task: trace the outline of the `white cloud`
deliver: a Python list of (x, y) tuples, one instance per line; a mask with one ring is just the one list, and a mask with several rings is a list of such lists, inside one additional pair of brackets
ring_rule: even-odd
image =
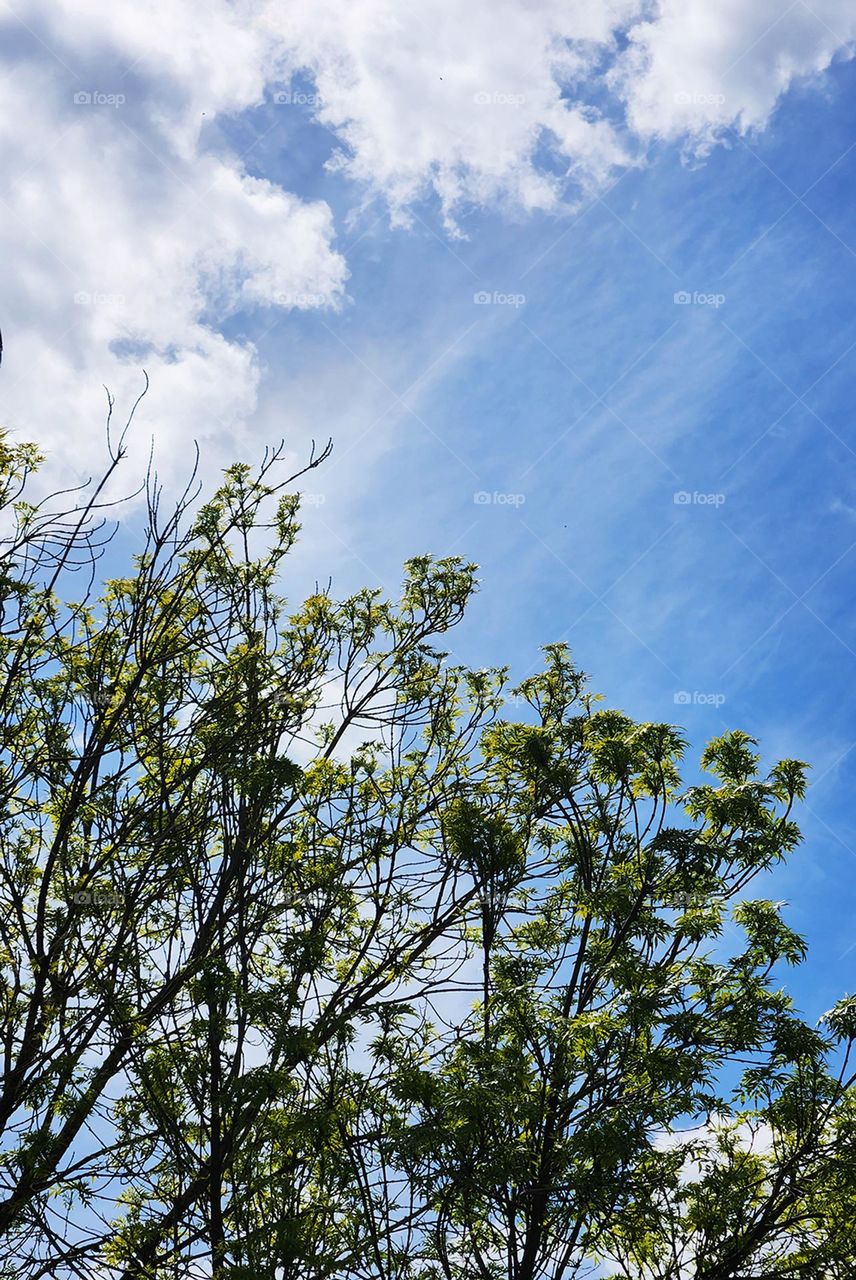
[[(769, 1156), (774, 1150), (774, 1133), (768, 1122), (744, 1120), (737, 1122), (725, 1116), (712, 1116), (710, 1123), (697, 1126), (685, 1131), (660, 1131), (653, 1135), (653, 1145), (656, 1150), (664, 1152), (677, 1151), (688, 1148), (687, 1158), (681, 1172), (682, 1182), (699, 1182), (712, 1164), (721, 1163), (722, 1159), (720, 1144), (726, 1135), (731, 1135), (739, 1147), (759, 1157)], [(704, 1166), (699, 1160), (692, 1158), (691, 1149), (697, 1154), (703, 1153)]]
[[(185, 460), (187, 439), (202, 438), (212, 467), (231, 456), (255, 409), (260, 374), (252, 344), (222, 335), (223, 321), (237, 310), (266, 304), (307, 309), (339, 304), (348, 270), (335, 248), (331, 210), (247, 173), (239, 156), (208, 150), (204, 123), (239, 115), (275, 89), (307, 85), (311, 109), (330, 132), (335, 162), (371, 198), (385, 199), (394, 220), (406, 223), (414, 202), (434, 193), (451, 228), (470, 203), (513, 212), (556, 211), (637, 159), (650, 139), (683, 140), (704, 152), (727, 123), (762, 128), (781, 94), (797, 80), (819, 74), (856, 37), (856, 13), (846, 0), (800, 0), (785, 10), (766, 0), (603, 0), (427, 0), (417, 7), (386, 0), (323, 0), (286, 7), (277, 0), (212, 0), (203, 13), (187, 0), (155, 0), (140, 10), (96, 0), (28, 0), (4, 21), (24, 55), (0, 84), (0, 134), (7, 185), (0, 206), (0, 249), (4, 260), (6, 353), (0, 386), (0, 413), (8, 426), (43, 439), (62, 465), (90, 467), (99, 447), (105, 381), (127, 405), (138, 389), (143, 358), (153, 380), (141, 440), (156, 429), (161, 467)], [(74, 103), (75, 91), (94, 100)]]
[[(395, 218), (405, 222), (411, 202), (433, 190), (449, 219), (460, 204), (511, 205), (523, 210), (560, 208), (569, 192), (600, 186), (614, 171), (632, 162), (640, 144), (653, 139), (686, 140), (694, 151), (707, 151), (726, 124), (744, 131), (765, 126), (780, 96), (795, 82), (824, 71), (856, 38), (856, 12), (849, 0), (799, 0), (784, 9), (778, 0), (664, 0), (654, 5), (637, 0), (534, 0), (525, 4), (517, 0), (431, 0), (406, 10), (388, 0), (319, 0), (292, 12), (281, 33), (295, 64), (311, 72), (321, 98), (316, 114), (341, 140), (337, 163), (349, 175), (388, 200)], [(619, 35), (630, 45), (617, 54)]]
[[(325, 203), (304, 201), (274, 183), (246, 175), (237, 157), (212, 155), (189, 140), (197, 92), (220, 74), (187, 53), (181, 66), (165, 60), (158, 85), (149, 86), (136, 66), (136, 89), (109, 70), (77, 77), (63, 69), (75, 60), (63, 41), (64, 10), (56, 10), (56, 29), (43, 36), (52, 51), (20, 65), (0, 82), (0, 131), (5, 181), (0, 204), (0, 249), (4, 263), (4, 351), (0, 396), (3, 423), (24, 438), (37, 437), (64, 478), (101, 469), (105, 399), (102, 384), (110, 385), (120, 409), (128, 408), (142, 385), (141, 365), (153, 381), (131, 469), (137, 474), (154, 430), (161, 472), (186, 474), (192, 437), (206, 441), (207, 464), (213, 469), (233, 458), (236, 442), (255, 406), (259, 375), (254, 347), (218, 331), (233, 312), (260, 304), (303, 309), (338, 305), (343, 297), (347, 266), (335, 249), (332, 215)], [(255, 99), (262, 91), (258, 67), (243, 77), (244, 95)], [(214, 94), (218, 106), (232, 107), (238, 99), (223, 88)], [(183, 31), (161, 31), (162, 55)], [(111, 57), (127, 66), (133, 43)], [(110, 39), (109, 21), (100, 33), (89, 32), (93, 42)], [(247, 44), (241, 58), (259, 57)], [(86, 14), (75, 38), (87, 33)], [(109, 10), (90, 3), (88, 14)], [(141, 46), (141, 57), (158, 61)]]
[(856, 32), (856, 12), (850, 0), (813, 0), (810, 5), (800, 0), (785, 6), (778, 0), (663, 0), (650, 18), (631, 27), (628, 49), (608, 76), (609, 85), (626, 100), (628, 125), (638, 136), (672, 141), (686, 138), (694, 149), (704, 152), (712, 146), (724, 126), (732, 125), (742, 132), (765, 127), (780, 97), (795, 83), (818, 75), (829, 67), (835, 56), (851, 56)]
[[(337, 163), (348, 175), (387, 197), (395, 217), (406, 221), (408, 205), (433, 189), (448, 215), (461, 202), (513, 204), (525, 210), (554, 208), (561, 201), (569, 173), (584, 186), (601, 184), (615, 166), (630, 162), (630, 152), (611, 123), (587, 105), (589, 87), (597, 80), (597, 62), (610, 50), (616, 31), (640, 10), (638, 0), (580, 0), (572, 5), (551, 0), (522, 4), (517, 0), (434, 0), (405, 10), (387, 0), (358, 0), (346, 7), (337, 0), (323, 0), (292, 12), (282, 33), (294, 63), (312, 74), (321, 100), (316, 114), (342, 141)], [(538, 162), (539, 151), (551, 155), (556, 164), (548, 168)]]

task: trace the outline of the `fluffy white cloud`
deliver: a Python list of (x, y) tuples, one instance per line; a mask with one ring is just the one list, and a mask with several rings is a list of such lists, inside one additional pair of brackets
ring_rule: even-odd
[(785, 89), (851, 51), (856, 15), (848, 0), (800, 0), (785, 10), (770, 0), (500, 0), (425, 0), (419, 7), (386, 0), (317, 0), (285, 6), (281, 0), (212, 0), (203, 10), (188, 0), (157, 0), (137, 9), (96, 0), (24, 0), (6, 15), (6, 75), (0, 83), (0, 133), (6, 181), (0, 205), (0, 251), (4, 260), (6, 355), (0, 387), (0, 414), (8, 426), (41, 436), (63, 464), (89, 467), (97, 446), (105, 381), (127, 405), (138, 387), (143, 359), (154, 383), (145, 421), (157, 430), (161, 466), (185, 457), (188, 436), (204, 438), (213, 466), (232, 454), (255, 409), (259, 374), (252, 345), (223, 335), (223, 320), (237, 310), (263, 304), (304, 309), (336, 305), (343, 299), (348, 267), (336, 250), (330, 209), (248, 174), (239, 155), (211, 151), (204, 125), (254, 107), (273, 91), (305, 88), (308, 106), (331, 133), (334, 163), (370, 198), (382, 197), (396, 220), (405, 223), (416, 200), (437, 197), (449, 225), (469, 203), (514, 211), (555, 210), (639, 158), (649, 139), (685, 140), (697, 151), (710, 147), (723, 126), (762, 127)]
[(279, 27), (277, 7), (271, 9), (271, 29), (279, 31), (294, 65), (310, 72), (319, 93), (318, 118), (335, 132), (343, 145), (336, 162), (352, 177), (386, 196), (395, 217), (406, 221), (408, 205), (433, 189), (448, 214), (461, 202), (514, 204), (525, 210), (553, 208), (561, 201), (570, 175), (583, 187), (602, 183), (615, 166), (629, 162), (630, 153), (611, 122), (590, 105), (590, 89), (597, 83), (599, 63), (612, 52), (615, 35), (641, 9), (638, 0), (538, 0), (524, 5), (517, 0), (433, 0), (406, 9), (390, 0), (356, 0), (346, 7), (337, 0), (321, 0), (290, 11), (288, 22)]
[(726, 124), (744, 131), (765, 126), (780, 96), (796, 81), (822, 72), (836, 56), (849, 56), (856, 31), (856, 12), (850, 0), (800, 0), (784, 9), (778, 0), (664, 0), (654, 5), (636, 0), (529, 0), (469, 0), (433, 0), (405, 9), (389, 0), (320, 0), (289, 11), (288, 23), (279, 24), (280, 7), (271, 8), (270, 28), (281, 36), (294, 63), (311, 73), (319, 94), (317, 114), (343, 144), (335, 162), (351, 176), (389, 201), (394, 217), (406, 221), (409, 204), (433, 190), (449, 217), (459, 204), (512, 205), (524, 210), (556, 208), (581, 188), (596, 188), (652, 139), (685, 140), (694, 151), (708, 150)]
[(661, 0), (653, 14), (629, 30), (629, 48), (607, 76), (610, 86), (626, 100), (628, 125), (637, 135), (668, 140), (687, 139), (696, 150), (709, 150), (723, 126), (732, 125), (742, 132), (765, 127), (781, 95), (796, 82), (824, 72), (836, 56), (851, 56), (856, 32), (856, 10), (850, 0), (799, 0), (786, 7), (776, 0)]
[[(52, 458), (52, 475), (80, 475), (102, 465), (105, 400), (102, 384), (108, 384), (125, 412), (142, 386), (141, 365), (148, 370), (152, 384), (143, 429), (135, 433), (135, 475), (155, 430), (161, 473), (186, 474), (191, 438), (206, 441), (206, 461), (212, 470), (231, 458), (256, 402), (259, 373), (253, 345), (223, 336), (220, 328), (233, 312), (259, 304), (304, 309), (338, 305), (343, 297), (347, 266), (335, 249), (332, 216), (326, 203), (304, 201), (274, 183), (247, 175), (236, 156), (211, 154), (198, 143), (199, 96), (225, 110), (256, 100), (263, 93), (262, 58), (252, 39), (243, 41), (235, 12), (227, 29), (213, 20), (214, 40), (204, 60), (198, 50), (179, 48), (186, 33), (180, 22), (159, 31), (161, 65), (131, 15), (119, 47), (109, 6), (89, 4), (78, 27), (65, 28), (67, 12), (57, 7), (50, 30), (40, 25), (39, 58), (30, 56), (0, 82), (0, 135), (5, 181), (0, 200), (0, 250), (4, 263), (4, 360), (0, 385), (1, 420), (22, 437), (37, 436)], [(229, 87), (214, 64), (218, 47), (228, 48), (233, 39), (238, 85)], [(99, 54), (76, 63), (73, 45), (90, 39)], [(128, 65), (136, 52), (135, 77), (123, 79), (114, 68)]]

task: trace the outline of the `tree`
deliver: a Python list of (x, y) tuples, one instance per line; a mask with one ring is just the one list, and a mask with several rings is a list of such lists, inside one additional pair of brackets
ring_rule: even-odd
[[(490, 925), (490, 974), (485, 997), (462, 1031), (428, 1051), (434, 1035), (426, 1028), (422, 1063), (405, 1036), (396, 1044), (398, 1095), (416, 1114), (401, 1134), (401, 1163), (427, 1207), (419, 1272), (432, 1277), (560, 1277), (587, 1272), (593, 1259), (630, 1280), (742, 1280), (805, 1276), (844, 1279), (856, 1263), (856, 1155), (851, 1051), (856, 1030), (856, 999), (844, 1000), (826, 1018), (823, 1031), (805, 1025), (773, 978), (779, 965), (801, 962), (805, 948), (772, 901), (741, 897), (753, 880), (797, 845), (799, 834), (789, 814), (804, 789), (804, 765), (784, 760), (762, 778), (752, 739), (737, 731), (712, 741), (701, 760), (712, 779), (680, 794), (679, 763), (686, 744), (671, 726), (635, 723), (621, 713), (598, 709), (561, 647), (552, 647), (546, 671), (520, 686), (535, 723), (495, 723), (482, 737), (481, 803), (467, 817), (461, 849), (482, 840), (498, 804), (505, 832), (488, 838), (501, 867), (513, 835), (528, 854), (511, 897), (503, 896), (504, 929)], [(721, 937), (729, 909), (745, 940), (737, 954), (726, 958)]]
[[(190, 487), (166, 519), (156, 481), (146, 480), (147, 536), (131, 572), (93, 589), (106, 541), (103, 496), (124, 452), (121, 442), (99, 487), (66, 510), (24, 498), (38, 452), (0, 441), (0, 498), (7, 534), (0, 550), (2, 1074), (0, 1078), (0, 1254), (9, 1277), (409, 1278), (563, 1277), (599, 1259), (633, 1279), (850, 1275), (854, 1256), (854, 1095), (848, 1055), (856, 1030), (854, 1002), (842, 1001), (821, 1030), (805, 1026), (775, 983), (779, 964), (802, 960), (804, 948), (772, 902), (743, 898), (747, 886), (799, 842), (791, 811), (804, 789), (804, 766), (785, 760), (762, 778), (751, 738), (734, 732), (707, 748), (711, 783), (680, 791), (681, 735), (601, 708), (562, 646), (548, 647), (544, 671), (519, 686), (517, 715), (510, 719), (506, 672), (451, 665), (439, 644), (460, 618), (476, 583), (474, 565), (424, 556), (409, 561), (400, 601), (367, 589), (339, 603), (320, 589), (295, 610), (277, 592), (284, 560), (298, 532), (298, 474), (276, 481), (282, 449), (266, 455), (258, 471), (236, 464), (206, 503)], [(730, 908), (746, 942), (727, 959), (719, 935)], [(72, 573), (90, 575), (79, 600), (70, 590)], [(703, 1123), (681, 1146), (670, 1134)]]

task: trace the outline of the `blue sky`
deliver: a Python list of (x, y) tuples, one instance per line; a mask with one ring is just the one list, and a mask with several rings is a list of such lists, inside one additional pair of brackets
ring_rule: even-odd
[[(638, 717), (684, 723), (696, 758), (708, 736), (738, 726), (759, 738), (766, 760), (793, 754), (813, 763), (803, 850), (769, 884), (811, 943), (811, 961), (792, 984), (814, 1017), (856, 983), (856, 827), (851, 802), (856, 776), (856, 428), (853, 424), (856, 148), (856, 20), (845, 5), (696, 4), (504, 5), (495, 21), (480, 2), (458, 23), (443, 0), (406, 19), (369, 0), (344, 13), (325, 1), (277, 28), (268, 6), (215, 4), (201, 34), (182, 5), (156, 10), (154, 29), (113, 18), (94, 0), (76, 14), (34, 3), (4, 18), (21, 70), (3, 79), (3, 134), (16, 176), (3, 197), (9, 274), (0, 412), (17, 433), (45, 440), (55, 473), (94, 466), (102, 443), (103, 382), (128, 406), (143, 362), (153, 381), (133, 435), (137, 461), (154, 433), (162, 476), (183, 479), (193, 437), (203, 440), (205, 475), (284, 436), (297, 459), (312, 438), (334, 437), (333, 459), (306, 483), (312, 494), (287, 588), (297, 597), (330, 574), (339, 593), (367, 582), (395, 591), (407, 555), (456, 553), (481, 564), (482, 590), (454, 640), (455, 656), (479, 666), (506, 662), (520, 678), (539, 662), (539, 645), (563, 638), (606, 699)], [(26, 108), (37, 141), (22, 153), (13, 123)]]
[[(813, 763), (804, 848), (767, 890), (790, 901), (789, 919), (812, 940), (812, 962), (794, 983), (808, 1009), (820, 1013), (855, 972), (856, 836), (851, 800), (856, 772), (856, 629), (851, 602), (856, 571), (856, 433), (852, 428), (856, 266), (851, 212), (856, 182), (854, 67), (834, 69), (826, 95), (793, 92), (760, 138), (733, 137), (696, 168), (669, 147), (564, 223), (542, 216), (521, 226), (479, 211), (469, 217), (463, 242), (443, 238), (429, 204), (412, 229), (392, 231), (369, 209), (354, 227), (348, 290), (354, 300), (341, 315), (284, 321), (258, 342), (273, 375), (305, 382), (300, 416), (323, 435), (326, 421), (349, 420), (351, 397), (370, 403), (350, 429), (387, 432), (391, 443), (377, 461), (364, 457), (363, 442), (344, 446), (312, 484), (326, 500), (306, 510), (306, 573), (317, 573), (317, 538), (335, 550), (339, 581), (373, 581), (393, 590), (402, 557), (421, 550), (470, 556), (482, 566), (482, 591), (456, 641), (456, 651), (473, 663), (510, 662), (517, 675), (533, 669), (542, 642), (565, 638), (599, 690), (636, 716), (684, 723), (697, 753), (708, 736), (736, 725), (758, 737), (766, 759), (793, 754)], [(479, 291), (525, 297), (525, 303), (474, 304)], [(300, 370), (330, 368), (337, 374), (326, 389)], [(714, 302), (675, 304), (679, 291), (711, 297)], [(348, 194), (331, 185), (324, 197), (347, 208)], [(519, 499), (477, 505), (475, 492)], [(405, 390), (437, 359), (425, 385)]]

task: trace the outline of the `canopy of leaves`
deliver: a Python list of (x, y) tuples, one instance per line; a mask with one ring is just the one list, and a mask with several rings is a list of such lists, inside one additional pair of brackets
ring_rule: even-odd
[(37, 451), (0, 440), (0, 698), (0, 1275), (11, 1277), (436, 1280), (558, 1280), (601, 1267), (634, 1280), (850, 1278), (856, 1261), (856, 1103), (849, 1055), (856, 1032), (853, 998), (842, 1000), (816, 1029), (802, 1022), (780, 984), (781, 967), (802, 962), (806, 948), (774, 903), (746, 891), (800, 843), (791, 810), (805, 790), (805, 766), (785, 760), (764, 773), (752, 739), (734, 731), (706, 747), (703, 785), (683, 787), (681, 733), (603, 708), (562, 645), (547, 646), (543, 671), (510, 690), (504, 670), (472, 671), (448, 662), (443, 644), (475, 588), (474, 565), (424, 556), (409, 561), (398, 601), (368, 589), (339, 602), (322, 590), (294, 607), (276, 589), (298, 529), (298, 475), (275, 483), (278, 450), (256, 472), (237, 464), (201, 506), (189, 492), (166, 519), (149, 483), (147, 539), (130, 572), (93, 587), (103, 544), (99, 494), (67, 510), (23, 498)]

